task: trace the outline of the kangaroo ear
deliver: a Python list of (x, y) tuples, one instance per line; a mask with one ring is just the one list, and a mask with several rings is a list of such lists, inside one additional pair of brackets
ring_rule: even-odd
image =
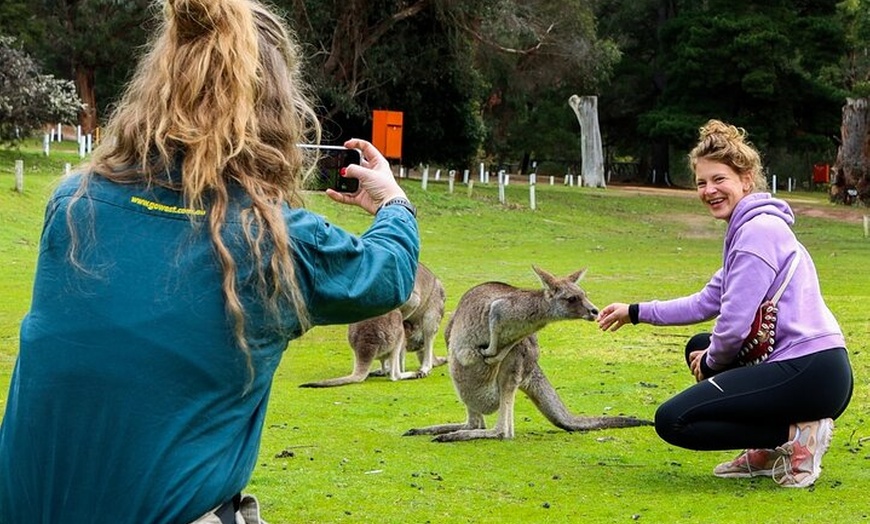
[(556, 283), (556, 279), (553, 275), (538, 267), (533, 265), (532, 268), (538, 276), (544, 286), (551, 289), (555, 287)]
[(567, 279), (575, 283), (576, 283), (583, 279), (586, 273), (587, 269), (588, 268), (583, 268), (574, 273), (573, 273), (567, 277)]

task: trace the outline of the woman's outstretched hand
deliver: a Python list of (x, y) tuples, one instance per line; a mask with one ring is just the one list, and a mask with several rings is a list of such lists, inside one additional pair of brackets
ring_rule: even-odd
[(607, 306), (600, 311), (598, 319), (599, 328), (604, 331), (616, 331), (624, 325), (630, 322), (629, 309), (629, 305), (624, 303), (614, 303)]

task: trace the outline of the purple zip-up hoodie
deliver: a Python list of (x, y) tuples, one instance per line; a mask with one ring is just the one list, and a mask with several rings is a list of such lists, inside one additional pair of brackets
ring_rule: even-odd
[(842, 331), (823, 299), (814, 263), (804, 246), (798, 242), (791, 228), (795, 216), (786, 202), (772, 197), (769, 193), (753, 193), (745, 197), (736, 205), (728, 224), (724, 242), (723, 265), (701, 291), (689, 296), (671, 300), (639, 303), (638, 321), (656, 325), (687, 325), (709, 320), (717, 317), (706, 359), (707, 366), (714, 371), (719, 371), (732, 365), (744, 339), (748, 336), (755, 313), (761, 303), (772, 297), (785, 278), (792, 260), (799, 251), (801, 257), (793, 276), (779, 300), (774, 350), (767, 361), (783, 361), (838, 347), (846, 347)]

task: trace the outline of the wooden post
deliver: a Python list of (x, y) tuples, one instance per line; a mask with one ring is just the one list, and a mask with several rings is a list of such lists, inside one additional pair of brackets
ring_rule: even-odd
[(474, 180), (470, 179), (467, 186), (467, 195), (470, 199), (472, 196), (473, 192)]
[(536, 173), (531, 173), (529, 180), (529, 187), (530, 207), (532, 210), (536, 210)]
[(505, 174), (504, 170), (500, 170), (497, 175), (498, 177), (498, 186), (499, 202), (504, 205), (505, 201)]
[(15, 160), (15, 190), (19, 193), (23, 193), (24, 173), (24, 160)]

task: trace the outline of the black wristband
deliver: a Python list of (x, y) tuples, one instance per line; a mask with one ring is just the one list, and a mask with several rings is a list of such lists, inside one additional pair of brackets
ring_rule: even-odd
[(706, 352), (701, 358), (700, 365), (700, 369), (702, 374), (704, 378), (709, 378), (719, 373), (715, 371), (707, 364), (707, 358)]
[(410, 201), (404, 198), (398, 197), (400, 198), (394, 198), (388, 201), (381, 205), (380, 210), (388, 206), (396, 205), (402, 207), (406, 209), (416, 218), (417, 213), (416, 208)]
[(632, 324), (638, 324), (639, 320), (639, 304), (635, 303), (629, 305), (628, 311), (630, 320)]

